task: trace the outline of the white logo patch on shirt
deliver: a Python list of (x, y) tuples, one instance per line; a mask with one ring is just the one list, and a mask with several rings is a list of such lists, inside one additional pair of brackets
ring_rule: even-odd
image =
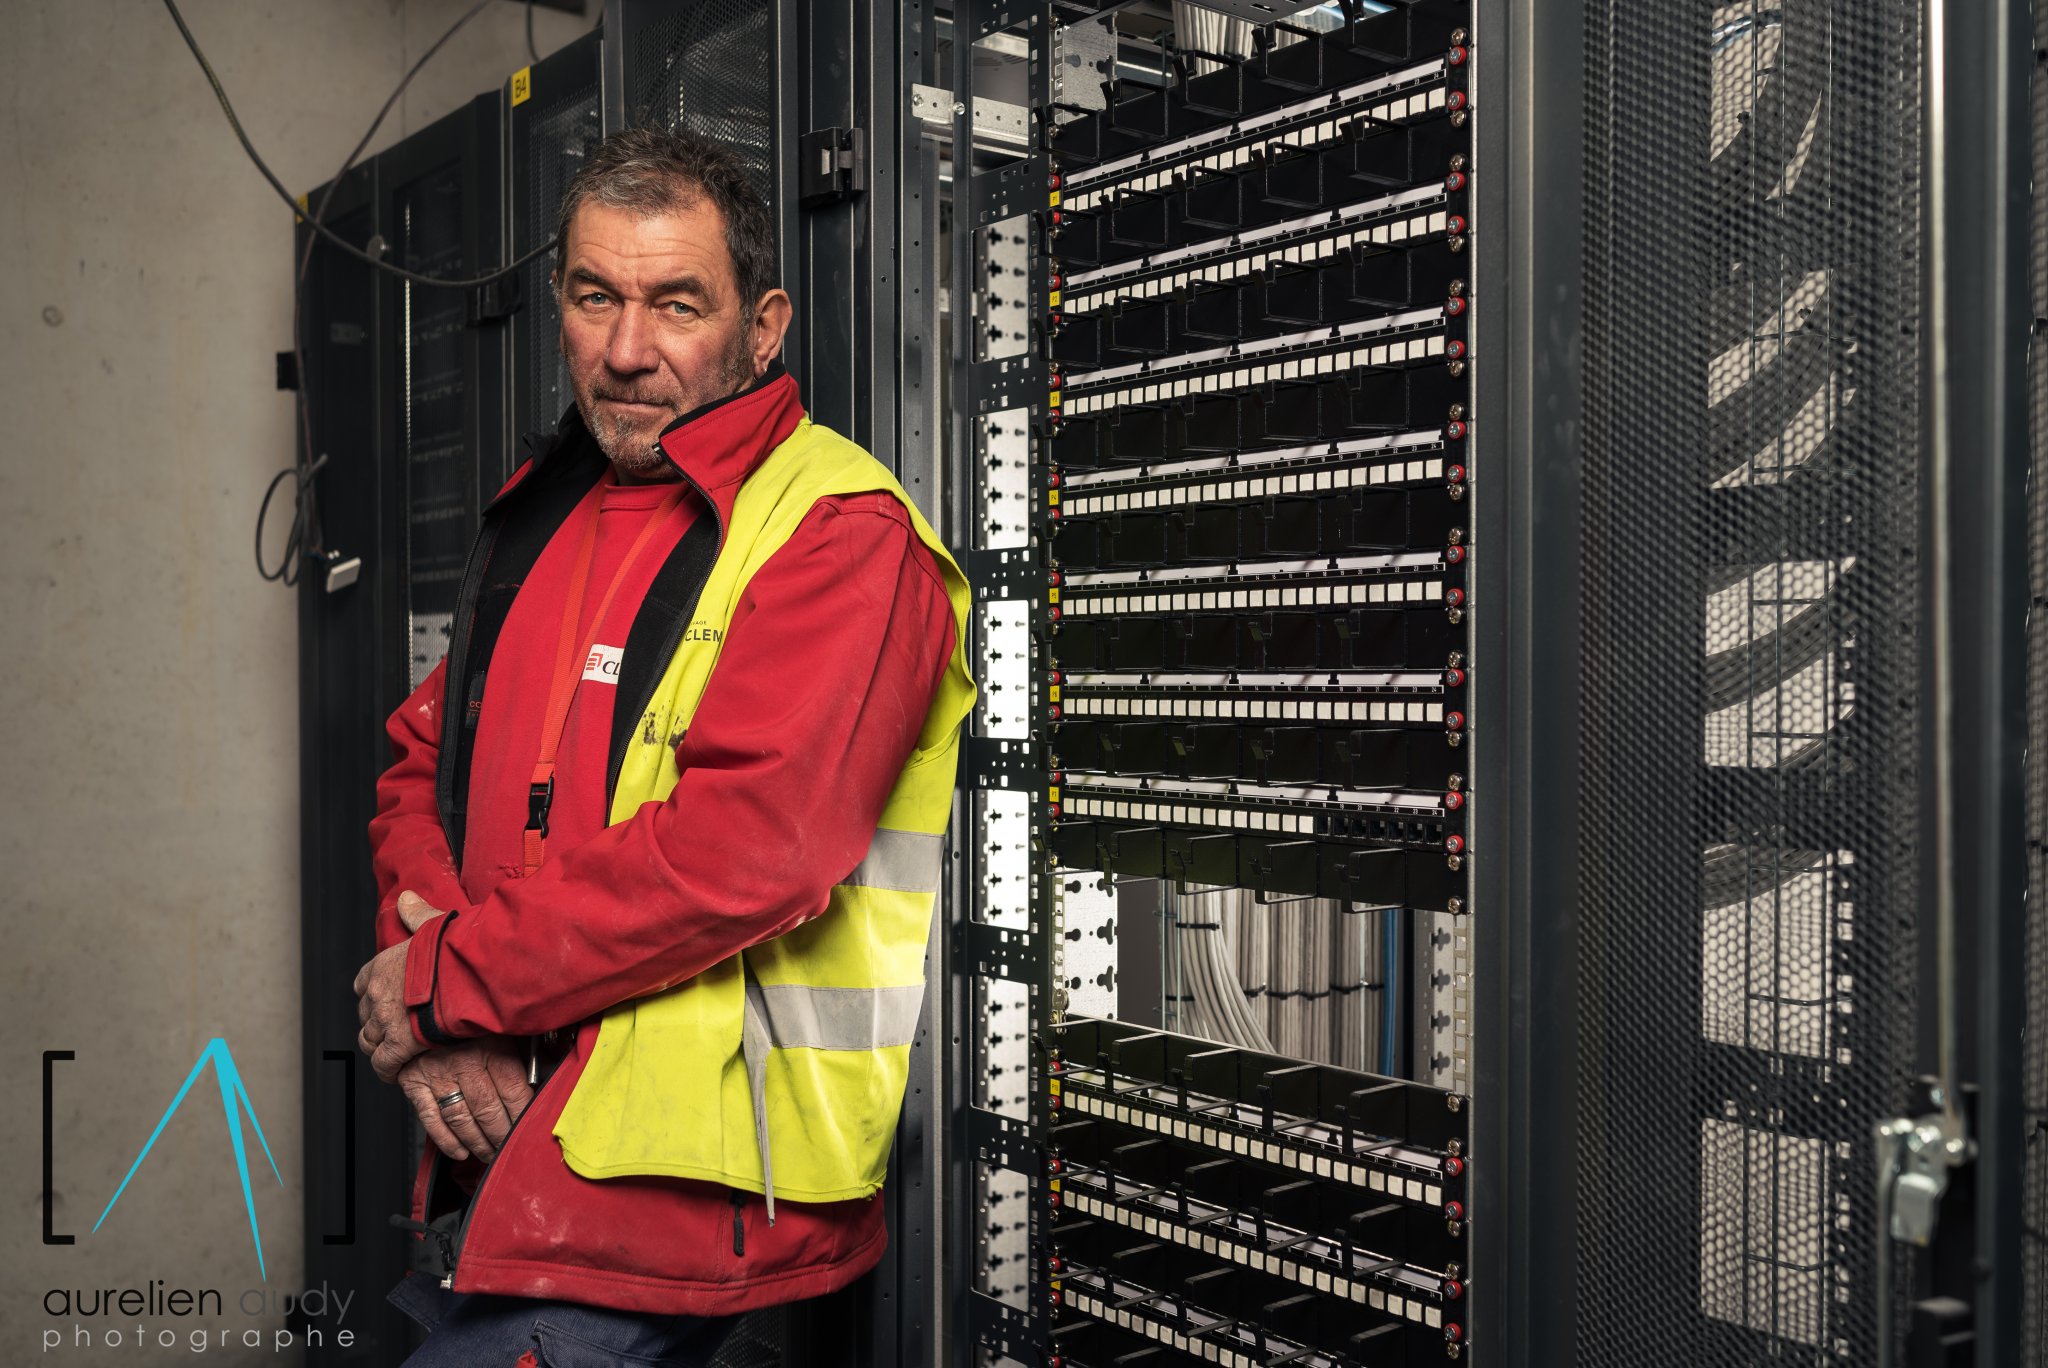
[(594, 645), (586, 661), (581, 679), (615, 686), (618, 682), (623, 654), (622, 647)]

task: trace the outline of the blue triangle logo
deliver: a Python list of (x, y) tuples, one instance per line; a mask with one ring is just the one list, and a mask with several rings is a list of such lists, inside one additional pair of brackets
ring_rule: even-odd
[(240, 1116), (245, 1111), (266, 1159), (282, 1188), (283, 1182), (225, 1039), (214, 1036), (202, 1052), (93, 1228), (96, 1233), (124, 1192), (170, 1120), (209, 1062), (213, 1064), (258, 1260), (259, 1272), (267, 1282), (260, 1233), (251, 1188), (248, 1158)]

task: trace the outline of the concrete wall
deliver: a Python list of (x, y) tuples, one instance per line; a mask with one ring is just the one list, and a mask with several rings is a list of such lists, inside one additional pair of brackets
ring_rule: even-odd
[[(49, 1317), (43, 1303), (50, 1289), (175, 1287), (296, 1292), (302, 1284), (294, 596), (256, 576), (251, 529), (265, 481), (292, 457), (292, 403), (274, 389), (273, 354), (289, 346), (291, 219), (244, 157), (164, 9), (152, 0), (0, 0), (0, 84), (10, 129), (0, 150), (0, 838), (0, 908), (10, 943), (1, 958), (0, 1147), (7, 1179), (0, 1242), (0, 1361), (293, 1363), (295, 1355), (218, 1345), (217, 1330), (279, 1327), (282, 1315)], [(406, 68), (472, 0), (181, 0), (259, 150), (295, 192), (329, 179)], [(522, 5), (504, 0), (473, 21), (418, 78), (375, 145), (389, 145), (526, 65)], [(201, 1076), (103, 1227), (92, 1227), (209, 1038), (227, 1040), (283, 1180), (253, 1151), (250, 1174), (265, 1266), (260, 1277), (212, 1071)], [(41, 1053), (56, 1048), (78, 1056), (56, 1066), (55, 1221), (74, 1246), (41, 1244)], [(216, 1332), (210, 1350), (136, 1348), (136, 1323)], [(541, 9), (535, 32), (545, 54), (597, 21)], [(88, 1326), (100, 1347), (72, 1347), (72, 1325)], [(64, 1348), (42, 1354), (44, 1329), (62, 1329)]]

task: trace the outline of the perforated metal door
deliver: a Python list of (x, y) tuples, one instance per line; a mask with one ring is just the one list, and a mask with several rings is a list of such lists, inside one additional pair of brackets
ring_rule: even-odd
[(1579, 882), (1582, 947), (1579, 1080), (1577, 1361), (1585, 1365), (1871, 1362), (1873, 1221), (1870, 1124), (1902, 1105), (1914, 1008), (1915, 759), (1919, 722), (1917, 553), (1919, 37), (1916, 6), (1906, 0), (1767, 0), (1710, 6), (1654, 0), (1609, 0), (1590, 6), (1587, 45), (1585, 528), (1581, 703), (1584, 827)]

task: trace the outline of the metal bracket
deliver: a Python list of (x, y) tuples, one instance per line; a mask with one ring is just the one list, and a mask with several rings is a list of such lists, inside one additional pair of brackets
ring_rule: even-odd
[(798, 157), (799, 201), (806, 208), (838, 201), (864, 192), (866, 187), (866, 142), (864, 129), (833, 126), (805, 133), (799, 137)]
[[(1938, 1111), (1915, 1118), (1897, 1117), (1876, 1126), (1877, 1215), (1875, 1283), (1877, 1318), (1877, 1368), (1891, 1368), (1895, 1346), (1892, 1244), (1898, 1242), (1925, 1248), (1932, 1244), (1938, 1227), (1940, 1208), (1950, 1186), (1950, 1171), (1975, 1160), (1976, 1144), (1960, 1127), (1958, 1113)], [(1945, 1090), (1936, 1085), (1925, 1100), (1934, 1107), (1944, 1107)]]
[(467, 321), (471, 327), (506, 321), (523, 306), (521, 275), (515, 272), (500, 275), (475, 287), (470, 293), (467, 303)]

